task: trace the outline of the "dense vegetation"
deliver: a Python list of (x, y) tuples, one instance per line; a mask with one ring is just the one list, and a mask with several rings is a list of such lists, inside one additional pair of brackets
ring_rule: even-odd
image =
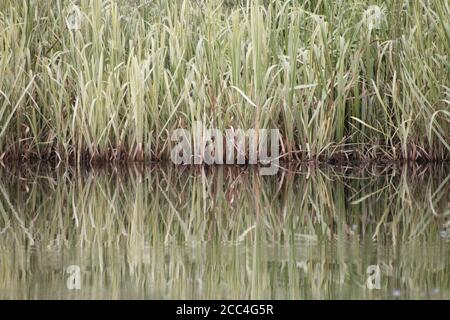
[(194, 121), (201, 120), (213, 128), (277, 128), (281, 130), (283, 155), (289, 160), (370, 159), (401, 160), (444, 160), (449, 158), (450, 80), (450, 5), (448, 0), (394, 1), (345, 0), (187, 1), (115, 1), (83, 0), (74, 2), (80, 7), (80, 28), (73, 28), (68, 19), (74, 12), (69, 0), (0, 0), (0, 157), (4, 159), (60, 159), (66, 161), (168, 159), (172, 146), (170, 135), (175, 128), (189, 128)]

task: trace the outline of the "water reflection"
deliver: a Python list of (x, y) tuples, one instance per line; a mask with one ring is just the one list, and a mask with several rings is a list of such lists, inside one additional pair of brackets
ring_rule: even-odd
[[(97, 169), (57, 168), (4, 168), (0, 174), (0, 298), (125, 299), (144, 298), (279, 299), (367, 299), (450, 298), (449, 234), (450, 218), (448, 183), (450, 179), (448, 164), (432, 167), (313, 168), (309, 167), (290, 168), (273, 177), (259, 176), (257, 169), (232, 167), (190, 168), (152, 166), (142, 167), (105, 167)], [(81, 290), (68, 290), (67, 281), (71, 275), (66, 272), (69, 265), (80, 266)], [(380, 269), (380, 289), (368, 290), (367, 283), (369, 265)]]

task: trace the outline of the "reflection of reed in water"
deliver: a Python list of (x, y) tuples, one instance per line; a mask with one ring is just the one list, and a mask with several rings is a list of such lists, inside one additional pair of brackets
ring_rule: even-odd
[[(0, 196), (0, 297), (49, 297), (116, 298), (139, 297), (190, 298), (389, 298), (394, 289), (399, 289), (403, 298), (449, 297), (449, 256), (448, 241), (442, 235), (443, 226), (448, 220), (448, 169), (443, 166), (439, 168), (389, 168), (380, 173), (375, 169), (360, 171), (303, 168), (295, 171), (285, 171), (277, 177), (260, 177), (256, 171), (225, 168), (180, 170), (172, 167), (87, 170), (76, 171), (72, 169), (52, 171), (37, 170), (29, 174), (25, 172), (16, 175), (15, 170), (1, 173)], [(69, 292), (65, 286), (64, 266), (79, 264), (83, 271), (83, 289), (78, 292)], [(382, 271), (382, 290), (370, 291), (365, 288), (367, 266), (379, 264)]]

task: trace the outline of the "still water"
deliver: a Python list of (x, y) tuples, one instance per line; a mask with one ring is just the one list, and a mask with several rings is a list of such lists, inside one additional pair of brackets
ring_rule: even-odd
[(222, 167), (206, 168), (185, 168), (169, 166), (81, 168), (11, 167), (0, 169), (0, 299), (341, 299), (450, 299), (450, 202), (449, 191), (450, 169), (448, 163), (437, 166), (341, 168), (331, 167), (288, 167), (276, 176), (260, 176), (255, 168)]

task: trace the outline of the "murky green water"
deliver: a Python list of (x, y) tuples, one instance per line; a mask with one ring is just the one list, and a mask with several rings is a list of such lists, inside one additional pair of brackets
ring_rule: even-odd
[(89, 170), (34, 168), (4, 168), (0, 170), (0, 299), (72, 299), (132, 299), (136, 298), (157, 299), (190, 298), (199, 299), (450, 299), (450, 247), (449, 166), (445, 164), (436, 167), (384, 168), (292, 168), (272, 177), (262, 177), (253, 169), (223, 167), (200, 169), (151, 166)]

